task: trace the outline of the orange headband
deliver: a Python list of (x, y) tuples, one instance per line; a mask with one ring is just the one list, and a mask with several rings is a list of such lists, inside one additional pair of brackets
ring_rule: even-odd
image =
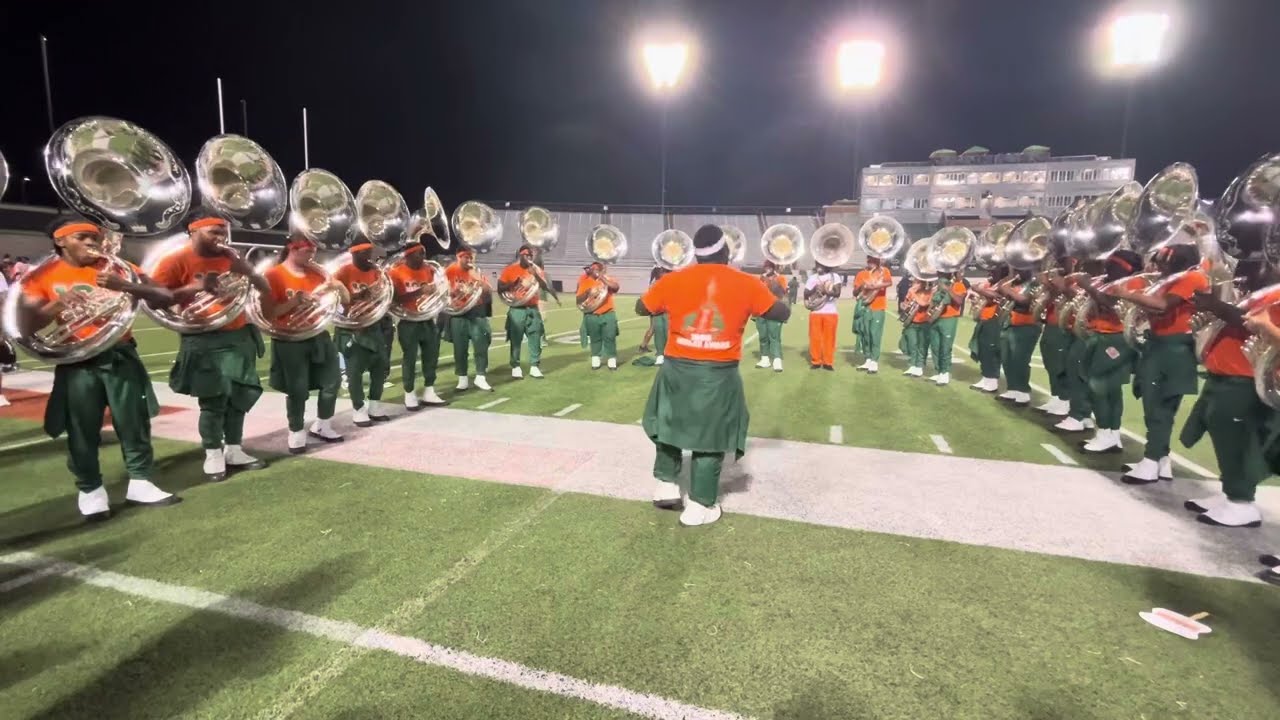
[(197, 219), (189, 223), (187, 227), (189, 231), (191, 231), (206, 227), (219, 226), (227, 226), (228, 222), (222, 218), (214, 217), (206, 217)]
[(85, 222), (73, 222), (62, 226), (56, 229), (53, 234), (53, 239), (61, 239), (77, 233), (85, 232), (89, 232), (97, 234), (101, 234), (101, 228), (93, 223)]
[(353, 245), (349, 248), (349, 252), (354, 253), (365, 251), (374, 249), (372, 243), (364, 242), (366, 243), (360, 243)]
[(422, 245), (416, 244), (407, 248), (404, 252), (405, 256), (426, 252)]
[(474, 252), (469, 249), (462, 249), (457, 251), (456, 256), (460, 258), (464, 256), (474, 257)]
[(1108, 258), (1107, 262), (1116, 264), (1117, 265), (1127, 272), (1131, 272), (1133, 270), (1133, 266), (1129, 263), (1121, 258), (1112, 256)]
[(317, 246), (310, 239), (303, 237), (289, 242), (286, 247), (291, 250), (294, 249), (298, 249)]

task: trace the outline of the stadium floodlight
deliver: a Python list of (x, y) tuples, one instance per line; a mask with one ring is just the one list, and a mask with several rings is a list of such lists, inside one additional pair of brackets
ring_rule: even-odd
[(840, 43), (837, 54), (837, 68), (840, 87), (844, 89), (870, 89), (879, 84), (885, 55), (885, 46), (880, 42), (869, 40), (852, 40)]
[(672, 89), (678, 84), (687, 62), (690, 48), (686, 42), (673, 42), (671, 43), (646, 43), (643, 48), (643, 57), (652, 85), (657, 90)]
[(1168, 14), (1156, 12), (1141, 12), (1119, 15), (1111, 21), (1108, 32), (1109, 64), (1113, 69), (1138, 69), (1152, 66), (1160, 61), (1165, 41), (1171, 22)]

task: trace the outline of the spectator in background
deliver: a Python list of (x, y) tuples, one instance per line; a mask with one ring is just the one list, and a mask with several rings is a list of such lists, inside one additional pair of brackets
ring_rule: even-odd
[(29, 262), (29, 258), (26, 256), (21, 256), (17, 258), (17, 262), (13, 265), (11, 277), (8, 279), (12, 282), (15, 282), (23, 277), (30, 267)]

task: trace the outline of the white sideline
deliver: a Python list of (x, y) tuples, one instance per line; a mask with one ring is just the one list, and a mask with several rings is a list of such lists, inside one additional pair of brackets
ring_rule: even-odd
[(0, 591), (7, 591), (46, 577), (59, 576), (140, 598), (221, 614), (362, 648), (386, 651), (426, 665), (448, 668), (466, 675), (480, 677), (558, 696), (577, 699), (659, 720), (737, 720), (744, 717), (733, 713), (690, 705), (672, 699), (541, 670), (498, 658), (486, 657), (430, 643), (421, 639), (389, 633), (378, 629), (286, 609), (261, 605), (247, 600), (190, 587), (165, 583), (56, 560), (27, 551), (0, 556), (0, 564), (22, 567), (34, 571), (0, 586)]
[(563, 417), (582, 407), (582, 404), (578, 403), (574, 403), (552, 414), (556, 417)]
[(946, 454), (953, 454), (952, 449), (944, 437), (940, 435), (930, 435), (930, 438), (939, 452)]
[(506, 402), (511, 398), (508, 397), (501, 397), (491, 401), (478, 406), (478, 410), (486, 410)]
[(1042, 443), (1041, 446), (1063, 465), (1077, 465), (1076, 461), (1060, 449), (1053, 445), (1048, 443)]

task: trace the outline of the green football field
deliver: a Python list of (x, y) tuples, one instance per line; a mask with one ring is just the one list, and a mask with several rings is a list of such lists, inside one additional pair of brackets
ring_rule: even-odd
[[(43, 442), (33, 420), (0, 417), (0, 713), (2, 718), (897, 718), (1268, 718), (1280, 716), (1279, 593), (1261, 583), (733, 513), (709, 528), (681, 530), (671, 514), (631, 500), (298, 457), (272, 456), (269, 468), (214, 485), (201, 481), (201, 449), (190, 443), (156, 440), (159, 473), (185, 502), (165, 509), (125, 509), (104, 524), (84, 525), (77, 516), (61, 440)], [(806, 318), (802, 309), (786, 328), (787, 368), (781, 375), (744, 366), (754, 436), (942, 455), (936, 435), (955, 456), (1062, 465), (1045, 443), (1083, 467), (1111, 470), (1141, 450), (1129, 440), (1124, 457), (1085, 458), (1033, 410), (1011, 408), (968, 388), (977, 371), (964, 353), (948, 388), (900, 376), (904, 361), (888, 351), (875, 378), (854, 372), (847, 354), (835, 373), (808, 370), (803, 357)], [(510, 380), (503, 338), (494, 339), (493, 393), (454, 394), (451, 362), (443, 363), (438, 386), (457, 409), (635, 424), (655, 369), (630, 365), (646, 322), (622, 308), (621, 370), (591, 371), (577, 340), (578, 312), (570, 308), (550, 313), (544, 380)], [(1151, 628), (1136, 615), (1154, 606), (1212, 610), (1213, 634), (1193, 642)], [(158, 384), (163, 384), (177, 338), (140, 321), (136, 338)], [(101, 455), (113, 497), (124, 490), (119, 454), (109, 447)], [(1193, 465), (1214, 468), (1208, 446), (1179, 450)], [(1126, 428), (1144, 433), (1136, 400), (1127, 411)], [(842, 320), (839, 347), (853, 347), (847, 320)], [(899, 326), (889, 322), (885, 347), (896, 347)], [(618, 464), (647, 464), (651, 458), (618, 457)], [(966, 344), (971, 324), (962, 320), (959, 344)], [(398, 372), (386, 399), (399, 400)]]

